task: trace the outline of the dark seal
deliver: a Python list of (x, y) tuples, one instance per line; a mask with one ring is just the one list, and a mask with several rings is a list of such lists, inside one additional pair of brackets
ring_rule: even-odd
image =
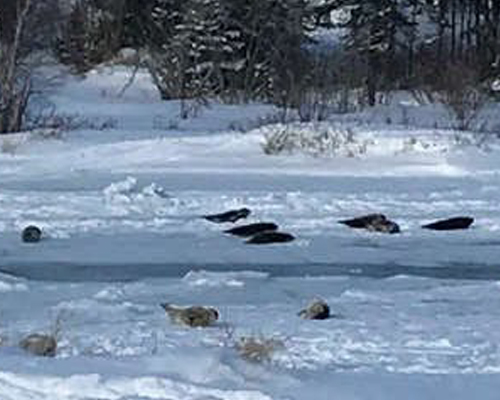
[(237, 236), (245, 237), (249, 237), (262, 232), (276, 231), (279, 226), (274, 223), (255, 223), (251, 224), (245, 225), (235, 227), (224, 231), (226, 233)]
[(337, 221), (340, 223), (356, 229), (365, 229), (374, 232), (389, 233), (391, 234), (400, 232), (400, 228), (398, 224), (393, 221), (389, 220), (384, 214), (376, 213), (355, 218)]
[(250, 215), (251, 211), (247, 208), (240, 208), (242, 209), (231, 210), (220, 214), (204, 215), (203, 218), (211, 222), (218, 223), (232, 222), (233, 223), (241, 219), (246, 218)]
[(321, 300), (317, 300), (308, 305), (309, 306), (298, 313), (301, 318), (306, 319), (313, 319), (322, 320), (330, 318), (330, 309), (328, 305), (325, 301)]
[(166, 312), (173, 323), (184, 325), (195, 328), (202, 327), (207, 327), (213, 325), (219, 318), (219, 313), (215, 308), (200, 306), (180, 307), (174, 306), (168, 303), (159, 304)]
[(275, 231), (268, 231), (264, 232), (261, 232), (253, 236), (244, 243), (251, 244), (264, 244), (281, 243), (292, 242), (295, 238), (293, 235), (288, 233)]
[(55, 337), (51, 335), (41, 334), (34, 333), (36, 334), (31, 334), (20, 341), (19, 346), (28, 352), (29, 352), (36, 356), (53, 357), (56, 355), (57, 345), (57, 341)]
[(42, 233), (41, 229), (36, 226), (32, 225), (30, 225), (23, 229), (22, 234), (22, 238), (23, 242), (30, 243), (35, 243), (40, 241)]
[(474, 219), (470, 217), (455, 217), (447, 219), (441, 220), (421, 226), (423, 227), (421, 228), (442, 231), (447, 230), (453, 230), (468, 229), (474, 221)]

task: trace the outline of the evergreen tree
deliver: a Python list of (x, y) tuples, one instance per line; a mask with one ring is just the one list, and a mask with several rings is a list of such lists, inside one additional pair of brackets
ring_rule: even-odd
[(58, 42), (58, 54), (61, 61), (72, 66), (78, 73), (85, 72), (96, 65), (111, 58), (122, 46), (121, 39), (122, 35), (121, 31), (123, 19), (123, 0), (116, 0), (109, 3), (102, 0), (78, 0), (73, 6)]
[(149, 45), (153, 60), (152, 68), (155, 79), (164, 98), (186, 98), (204, 95), (209, 92), (213, 94), (217, 93), (223, 88), (222, 69), (227, 68), (233, 56), (235, 43), (225, 24), (226, 19), (224, 5), (218, 0), (188, 0), (183, 2), (159, 1), (152, 10), (152, 20), (154, 24), (153, 35)]
[[(288, 0), (284, 1), (264, 0), (257, 2), (249, 0), (241, 0), (235, 1), (227, 0), (229, 12), (229, 23), (240, 39), (241, 44), (238, 48), (239, 59), (243, 61), (243, 66), (240, 70), (239, 81), (240, 88), (246, 93), (247, 97), (257, 97), (270, 98), (275, 96), (295, 79), (292, 76), (296, 67), (302, 64), (303, 46), (306, 40), (305, 23), (305, 15), (306, 3), (301, 0)], [(284, 84), (288, 79), (288, 84)]]
[(414, 25), (409, 20), (404, 8), (397, 0), (365, 0), (361, 1), (345, 1), (350, 7), (350, 18), (346, 25), (349, 30), (347, 38), (347, 46), (362, 57), (366, 66), (366, 85), (368, 102), (372, 107), (376, 102), (376, 93), (381, 84), (385, 73), (390, 67), (395, 57), (400, 37), (407, 37)]

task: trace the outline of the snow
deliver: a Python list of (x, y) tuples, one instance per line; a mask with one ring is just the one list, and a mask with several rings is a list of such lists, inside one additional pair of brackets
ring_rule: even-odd
[(495, 92), (496, 92), (500, 91), (500, 81), (498, 78), (497, 80), (493, 81), (491, 85), (491, 90)]
[[(398, 98), (394, 106), (380, 107), (375, 113), (339, 116), (320, 124), (276, 124), (278, 110), (263, 104), (232, 106), (215, 103), (188, 120), (179, 119), (179, 103), (160, 101), (147, 74), (140, 71), (133, 85), (121, 95), (131, 70), (106, 67), (94, 71), (85, 79), (69, 78), (51, 95), (59, 113), (84, 120), (80, 128), (49, 139), (32, 132), (0, 138), (0, 400), (10, 400), (280, 399), (359, 399), (498, 399), (500, 364), (500, 323), (498, 301), (500, 297), (498, 187), (500, 168), (497, 138), (491, 135), (477, 147), (475, 133), (460, 133), (433, 123), (446, 120), (445, 113)], [(270, 157), (261, 149), (266, 136), (285, 128), (304, 135), (350, 129), (367, 148), (357, 155), (344, 151), (312, 154), (302, 148)], [(246, 206), (253, 211), (246, 222), (275, 222), (298, 239), (283, 245), (248, 246), (240, 239), (221, 232), (232, 224), (212, 224), (200, 216)], [(162, 301), (180, 305), (202, 304), (218, 308), (221, 316), (215, 327), (192, 329), (172, 324), (159, 305)], [(349, 229), (336, 221), (372, 212), (383, 212), (402, 226), (401, 235), (387, 235)], [(284, 344), (271, 355), (271, 362), (249, 363), (237, 355), (235, 341), (244, 336), (273, 338)], [(59, 347), (55, 358), (37, 358), (22, 351), (17, 345), (24, 336), (34, 333), (57, 333)], [(473, 215), (475, 223), (468, 231), (436, 232), (420, 229), (421, 224), (456, 215)], [(316, 297), (328, 302), (335, 317), (324, 321), (303, 321), (296, 314)], [(20, 230), (32, 222), (43, 228), (43, 240), (35, 244), (21, 243)], [(400, 120), (402, 103), (407, 109), (411, 127)], [(498, 123), (492, 108), (486, 121), (491, 127)], [(114, 122), (102, 130), (104, 121)]]

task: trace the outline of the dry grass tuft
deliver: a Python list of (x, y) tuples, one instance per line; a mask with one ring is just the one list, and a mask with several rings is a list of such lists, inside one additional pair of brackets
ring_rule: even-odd
[(283, 341), (276, 338), (254, 337), (241, 337), (236, 341), (235, 346), (238, 353), (244, 360), (256, 363), (269, 362), (275, 352), (284, 348), (285, 346)]
[(26, 143), (29, 137), (25, 134), (10, 134), (8, 135), (2, 135), (0, 138), (0, 152), (5, 154), (14, 155), (18, 152), (19, 147)]

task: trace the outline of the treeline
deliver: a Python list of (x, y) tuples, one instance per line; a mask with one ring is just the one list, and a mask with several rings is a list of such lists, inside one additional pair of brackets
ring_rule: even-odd
[[(216, 96), (228, 101), (260, 100), (273, 102), (284, 108), (295, 108), (303, 118), (323, 118), (327, 108), (342, 112), (349, 111), (353, 106), (373, 106), (388, 92), (401, 89), (425, 92), (430, 96), (436, 93), (447, 93), (458, 88), (470, 88), (487, 92), (491, 82), (500, 76), (500, 1), (494, 0), (245, 0), (77, 0), (71, 3), (54, 0), (0, 0), (0, 105), (3, 109), (24, 107), (27, 80), (15, 75), (36, 50), (48, 49), (77, 73), (83, 73), (100, 63), (111, 60), (124, 48), (136, 48), (140, 67), (148, 67), (163, 99), (200, 99)], [(10, 118), (10, 123), (0, 122), (0, 133), (18, 124), (19, 118)], [(334, 35), (321, 35), (327, 30)], [(465, 96), (460, 92), (450, 96)]]
[[(500, 75), (500, 1), (487, 0), (340, 0), (329, 2), (329, 10), (335, 10), (339, 7), (350, 7), (350, 15), (344, 24), (348, 29), (345, 46), (361, 57), (365, 70), (364, 75), (367, 85), (369, 104), (375, 104), (375, 93), (379, 89), (434, 87), (438, 89), (451, 84), (450, 75), (461, 74), (465, 81), (485, 82)], [(452, 84), (461, 84), (459, 80)]]
[(107, 0), (80, 0), (74, 7), (65, 26), (58, 48), (60, 58), (78, 71), (85, 71), (95, 64), (113, 56), (120, 48), (131, 47), (140, 50), (145, 54), (144, 63), (150, 70), (163, 98), (168, 99), (220, 95), (230, 98), (241, 97), (245, 99), (267, 99), (273, 101), (304, 75), (307, 70), (308, 60), (304, 51), (304, 46), (308, 40), (307, 5), (304, 0), (277, 1), (273, 0)]

